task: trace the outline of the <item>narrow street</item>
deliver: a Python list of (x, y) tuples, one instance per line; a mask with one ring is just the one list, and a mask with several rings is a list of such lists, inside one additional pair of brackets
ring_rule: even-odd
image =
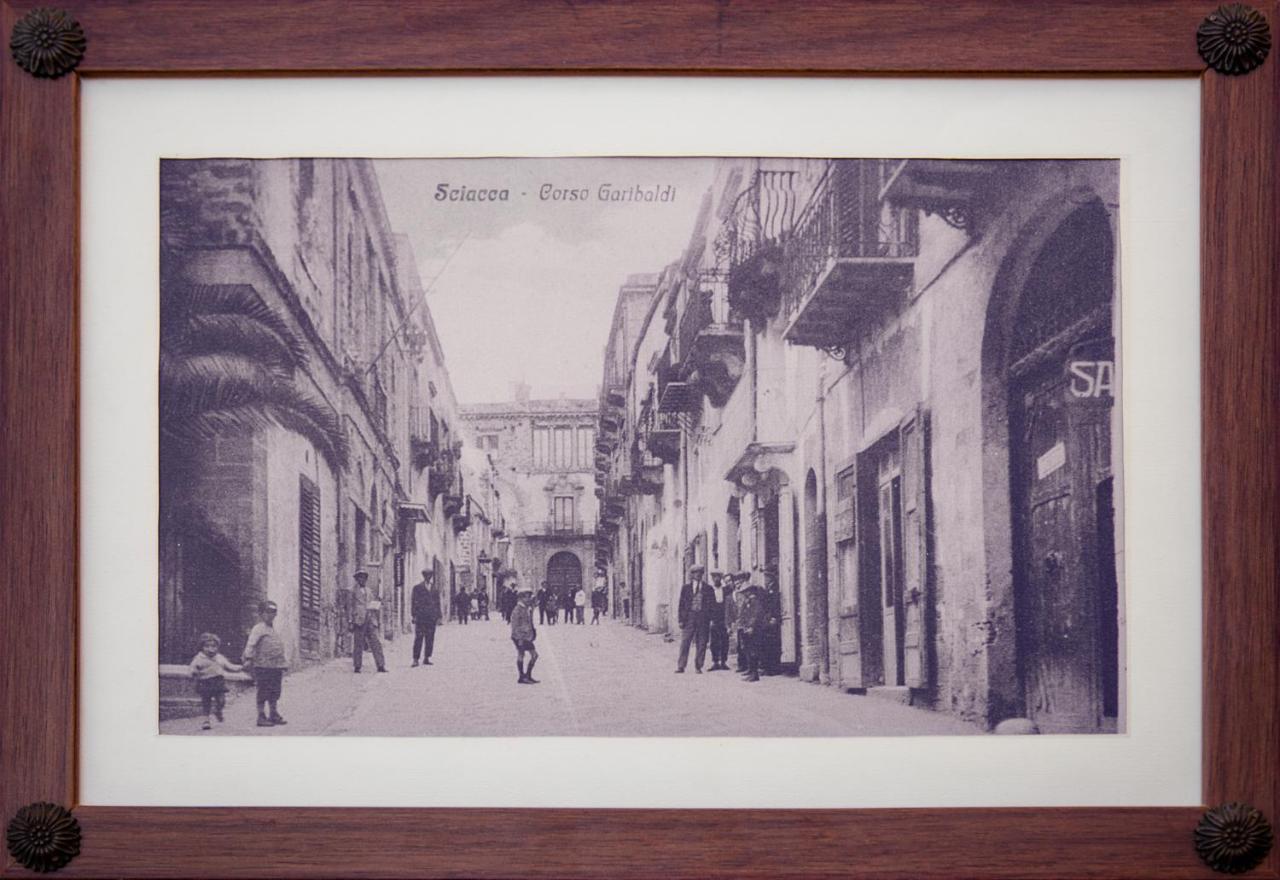
[(551, 735), (578, 736), (775, 736), (958, 735), (981, 733), (979, 728), (953, 717), (874, 697), (856, 696), (781, 675), (746, 684), (735, 671), (695, 674), (691, 660), (685, 675), (674, 674), (678, 645), (620, 623), (544, 626), (538, 628), (537, 686), (518, 686), (508, 626), (495, 614), (492, 620), (441, 626), (431, 667), (410, 667), (411, 635), (386, 644), (388, 674), (377, 674), (371, 657), (366, 656), (363, 674), (352, 674), (350, 659), (337, 659), (301, 670), (286, 677), (279, 709), (289, 722), (281, 728), (257, 728), (252, 690), (234, 698), (227, 707), (225, 723), (203, 732), (199, 717), (162, 722), (163, 734), (228, 735), (510, 736)]

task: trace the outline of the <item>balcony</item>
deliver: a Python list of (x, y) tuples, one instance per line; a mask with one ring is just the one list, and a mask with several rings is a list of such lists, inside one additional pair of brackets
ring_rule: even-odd
[(410, 448), (412, 465), (420, 470), (426, 470), (439, 459), (438, 433), (432, 429), (429, 411), (424, 407), (410, 407)]
[(592, 536), (596, 533), (582, 521), (568, 522), (554, 521), (535, 521), (524, 524), (522, 534), (526, 537), (570, 538)]
[(881, 178), (880, 195), (883, 200), (892, 204), (937, 215), (954, 228), (972, 230), (974, 208), (982, 202), (1005, 166), (999, 162), (989, 161), (937, 160), (917, 159), (913, 160), (881, 160)]
[(861, 328), (901, 303), (912, 286), (918, 245), (915, 211), (889, 205), (880, 199), (882, 160), (839, 160), (832, 163), (785, 244), (782, 277), (783, 310), (786, 322), (784, 337), (791, 344), (817, 347), (831, 351), (841, 350)]
[(677, 341), (680, 366), (687, 384), (706, 396), (716, 408), (724, 406), (742, 375), (744, 360), (743, 318), (729, 305), (727, 281), (720, 273), (705, 273), (692, 286), (679, 321)]
[(777, 313), (780, 301), (780, 272), (782, 264), (782, 245), (794, 222), (796, 209), (795, 186), (797, 171), (757, 171), (747, 188), (740, 193), (724, 223), (716, 243), (717, 250), (727, 258), (727, 295), (729, 303), (740, 313), (755, 322), (762, 322)]
[(456, 443), (454, 447), (447, 447), (441, 450), (437, 458), (430, 466), (428, 472), (428, 492), (432, 500), (441, 495), (455, 492), (458, 488), (459, 480), (458, 462), (461, 452), (461, 445)]
[(648, 410), (641, 429), (641, 443), (645, 452), (664, 463), (675, 463), (680, 455), (682, 427), (678, 414)]
[(630, 472), (626, 479), (626, 488), (624, 494), (641, 495), (653, 495), (660, 494), (664, 487), (664, 467), (662, 459), (637, 447), (633, 447), (630, 462)]
[(465, 500), (461, 494), (446, 494), (444, 498), (443, 507), (443, 513), (447, 516), (456, 518), (463, 514), (465, 504)]

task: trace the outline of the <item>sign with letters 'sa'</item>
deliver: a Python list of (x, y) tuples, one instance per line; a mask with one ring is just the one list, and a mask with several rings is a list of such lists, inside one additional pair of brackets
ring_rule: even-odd
[(1109, 401), (1114, 398), (1115, 378), (1115, 366), (1113, 360), (1071, 360), (1067, 365), (1069, 380), (1069, 393), (1072, 398), (1079, 400), (1104, 400)]

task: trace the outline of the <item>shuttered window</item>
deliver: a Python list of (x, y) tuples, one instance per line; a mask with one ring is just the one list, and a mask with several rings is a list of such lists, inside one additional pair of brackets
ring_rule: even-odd
[(320, 656), (321, 603), (321, 519), (319, 491), (315, 484), (305, 477), (300, 477), (299, 526), (299, 589), (300, 629), (299, 646), (304, 656), (315, 657)]

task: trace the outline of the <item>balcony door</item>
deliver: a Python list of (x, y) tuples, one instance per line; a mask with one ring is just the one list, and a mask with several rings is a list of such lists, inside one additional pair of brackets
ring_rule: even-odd
[(555, 496), (553, 500), (553, 529), (557, 532), (572, 532), (575, 525), (575, 498), (571, 496)]

